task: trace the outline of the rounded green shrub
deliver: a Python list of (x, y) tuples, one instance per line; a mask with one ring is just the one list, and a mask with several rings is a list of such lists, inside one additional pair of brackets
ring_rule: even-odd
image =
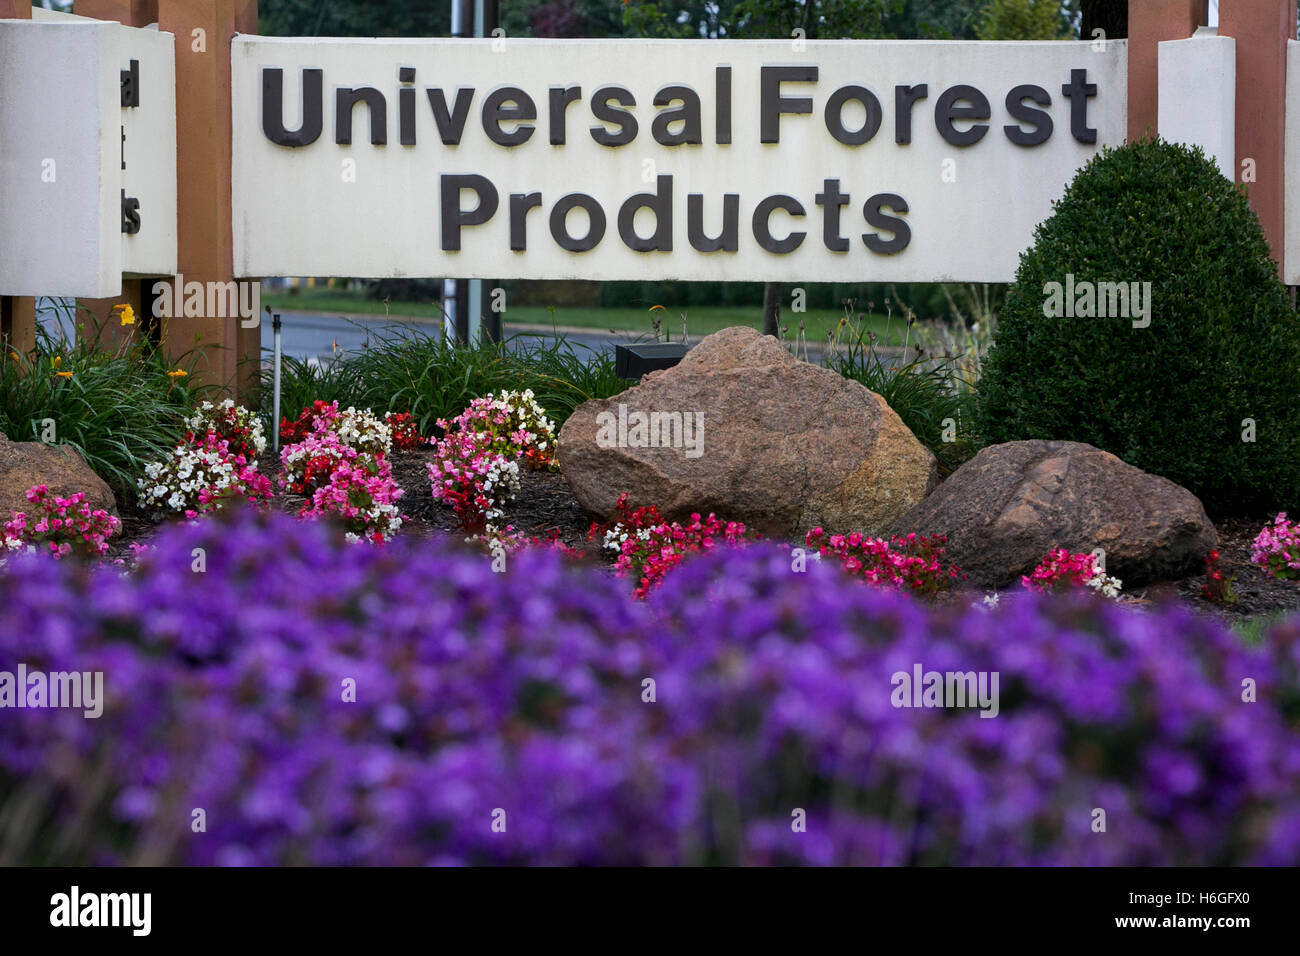
[[(1036, 232), (1034, 245), (1022, 255), (1015, 284), (1009, 291), (979, 387), (976, 426), (987, 444), (1026, 439), (1076, 440), (1110, 451), (1128, 463), (1171, 479), (1196, 493), (1212, 514), (1245, 513), (1300, 505), (1300, 322), (1281, 283), (1257, 218), (1243, 191), (1225, 178), (1200, 150), (1148, 139), (1102, 152), (1082, 169)], [(1100, 284), (1125, 283), (1130, 294), (1126, 315), (1119, 289)]]

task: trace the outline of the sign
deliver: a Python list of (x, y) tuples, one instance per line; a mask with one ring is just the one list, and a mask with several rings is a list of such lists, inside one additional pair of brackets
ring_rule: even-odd
[(177, 255), (174, 43), (172, 35), (83, 18), (47, 15), (38, 20), (0, 20), (0, 203), (0, 294), (108, 297), (120, 294), (123, 275), (171, 275), (176, 271)]
[(1004, 281), (1012, 279), (1021, 253), (1073, 174), (1105, 144), (1121, 144), (1127, 125), (1127, 46), (1125, 42), (716, 41), (383, 39), (331, 40), (240, 36), (232, 46), (234, 253), (236, 275), (460, 276), (478, 278), (674, 279), (716, 281)]
[(122, 272), (132, 277), (171, 275), (177, 272), (177, 202), (175, 50), (173, 34), (119, 26), (123, 43), (119, 56), (119, 91), (121, 95), (121, 137), (119, 147), (121, 221), (120, 230), (124, 236)]
[(1300, 42), (1290, 38), (1287, 42), (1287, 69), (1285, 74), (1284, 169), (1285, 196), (1284, 217), (1284, 246), (1282, 280), (1287, 285), (1300, 285)]

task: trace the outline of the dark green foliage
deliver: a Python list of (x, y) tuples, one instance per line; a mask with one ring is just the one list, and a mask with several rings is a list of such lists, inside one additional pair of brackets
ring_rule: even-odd
[[(322, 362), (282, 355), (281, 368), (281, 417), (292, 419), (316, 400), (327, 402), (338, 401), (343, 408), (355, 404), (357, 374), (355, 365), (342, 356)], [(272, 408), (274, 377), (272, 363), (268, 360), (259, 365), (261, 410), (267, 418), (268, 437), (271, 433), (269, 418)]]
[[(629, 280), (601, 282), (599, 305), (610, 308), (649, 307), (658, 304), (680, 309), (701, 306), (752, 306), (758, 310), (763, 304), (763, 282), (701, 282)], [(897, 297), (897, 304), (923, 319), (949, 317), (949, 308), (941, 286), (936, 284), (838, 283), (810, 283), (788, 284), (783, 293), (783, 314), (790, 309), (794, 288), (802, 289), (806, 309), (828, 309), (839, 312), (846, 300), (854, 300), (860, 308), (870, 305), (878, 313)], [(511, 302), (527, 302), (511, 296)]]
[(92, 469), (127, 500), (135, 497), (135, 480), (148, 462), (164, 457), (184, 436), (184, 419), (200, 396), (189, 385), (198, 355), (192, 352), (173, 363), (150, 345), (125, 343), (113, 349), (104, 344), (97, 329), (81, 327), (73, 344), (37, 325), (35, 348), (25, 354), (7, 350), (0, 358), (0, 429), (14, 442), (41, 441), (51, 424), (55, 444), (67, 444), (80, 452)]
[(1074, 30), (1070, 16), (1059, 0), (990, 0), (977, 27), (977, 37), (982, 40), (1046, 40), (1072, 38)]
[[(432, 436), (436, 420), (454, 418), (475, 398), (502, 390), (531, 390), (558, 428), (584, 400), (616, 395), (632, 384), (615, 376), (613, 355), (570, 344), (564, 337), (517, 335), (501, 346), (486, 342), (472, 347), (455, 347), (440, 336), (413, 329), (374, 333), (371, 344), (361, 352), (341, 356), (323, 365), (287, 359), (282, 362), (281, 415), (292, 418), (316, 399), (375, 410), (413, 413), (423, 434)], [(272, 373), (268, 366), (262, 372), (264, 414), (269, 415)]]
[[(1077, 440), (1108, 450), (1131, 464), (1179, 482), (1200, 496), (1210, 513), (1246, 512), (1300, 505), (1300, 322), (1290, 305), (1256, 217), (1243, 194), (1197, 149), (1147, 140), (1100, 154), (1079, 173), (1049, 219), (1038, 226), (1034, 246), (1022, 255), (1016, 284), (1009, 292), (979, 388), (978, 432), (990, 443), (1033, 438)], [(1065, 283), (1069, 273), (1079, 282), (1152, 282), (1150, 327), (1135, 328), (1130, 318), (1047, 318), (1044, 314), (1048, 282)], [(1242, 440), (1246, 419), (1254, 419), (1256, 441)]]
[(974, 455), (978, 446), (972, 431), (974, 413), (972, 392), (966, 387), (949, 360), (929, 358), (918, 350), (909, 358), (881, 353), (876, 346), (874, 335), (860, 324), (847, 320), (842, 326), (843, 337), (827, 355), (825, 366), (879, 394), (921, 443), (935, 455), (941, 476), (946, 476)]
[(377, 279), (366, 284), (366, 298), (378, 301), (434, 303), (441, 301), (443, 289), (441, 279), (417, 279), (402, 278), (398, 279)]
[(450, 5), (444, 0), (261, 0), (259, 7), (259, 33), (268, 36), (315, 36), (330, 37), (377, 36), (422, 37), (447, 36), (450, 26)]

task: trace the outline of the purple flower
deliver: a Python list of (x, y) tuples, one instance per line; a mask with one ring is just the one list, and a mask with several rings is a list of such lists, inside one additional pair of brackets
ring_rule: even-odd
[[(933, 607), (872, 588), (818, 564), (792, 574), (788, 555), (768, 545), (716, 550), (678, 568), (645, 602), (630, 600), (623, 582), (539, 548), (513, 554), (506, 574), (450, 538), (398, 539), (380, 549), (351, 547), (329, 526), (238, 508), (196, 524), (165, 528), (132, 575), (18, 554), (0, 573), (0, 670), (103, 671), (104, 715), (90, 720), (75, 710), (4, 709), (0, 755), (0, 800), (21, 798), (27, 787), (50, 787), (49, 814), (18, 860), (22, 863), (127, 863), (169, 845), (173, 864), (583, 864), (1036, 865), (1297, 864), (1300, 853), (1300, 621), (1276, 625), (1258, 648), (1178, 608), (1139, 613), (1105, 602), (1027, 595), (1008, 609)], [(918, 668), (943, 675), (997, 675), (997, 717), (969, 706), (898, 706), (895, 677)], [(193, 548), (205, 549), (206, 571), (193, 571)]]

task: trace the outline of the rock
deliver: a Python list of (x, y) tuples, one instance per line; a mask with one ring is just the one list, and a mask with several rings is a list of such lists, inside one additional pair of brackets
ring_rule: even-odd
[[(925, 496), (937, 481), (936, 460), (878, 395), (837, 373), (794, 358), (774, 338), (747, 327), (729, 327), (704, 339), (675, 367), (648, 373), (638, 385), (611, 399), (588, 401), (575, 410), (560, 431), (557, 454), (563, 475), (583, 507), (590, 513), (612, 518), (619, 494), (626, 491), (633, 506), (654, 504), (668, 520), (686, 520), (693, 511), (739, 521), (769, 536), (788, 535), (819, 526), (838, 532), (880, 533)], [(692, 456), (689, 440), (677, 441), (678, 447), (634, 447), (636, 415), (681, 412), (684, 423), (702, 421), (700, 454)], [(692, 439), (691, 430), (670, 431), (655, 428), (655, 437)], [(615, 440), (621, 405), (628, 439), (620, 448)]]
[(50, 494), (67, 497), (77, 492), (85, 492), (85, 502), (93, 509), (102, 509), (117, 516), (115, 498), (109, 486), (91, 470), (81, 455), (71, 446), (46, 444), (38, 442), (12, 442), (0, 432), (0, 523), (9, 519), (11, 511), (29, 512), (30, 505), (24, 494), (30, 487), (43, 484), (48, 486)]
[(1064, 548), (1076, 553), (1104, 549), (1107, 574), (1120, 578), (1125, 589), (1153, 581), (1178, 579), (1202, 570), (1205, 556), (1218, 545), (1218, 536), (1198, 497), (1172, 481), (1145, 472), (1093, 446), (1077, 442), (1033, 440), (988, 446), (951, 475), (933, 494), (898, 521), (896, 533), (947, 534), (947, 557), (968, 575), (967, 584), (983, 587), (1001, 587), (1020, 582), (1051, 549)]

